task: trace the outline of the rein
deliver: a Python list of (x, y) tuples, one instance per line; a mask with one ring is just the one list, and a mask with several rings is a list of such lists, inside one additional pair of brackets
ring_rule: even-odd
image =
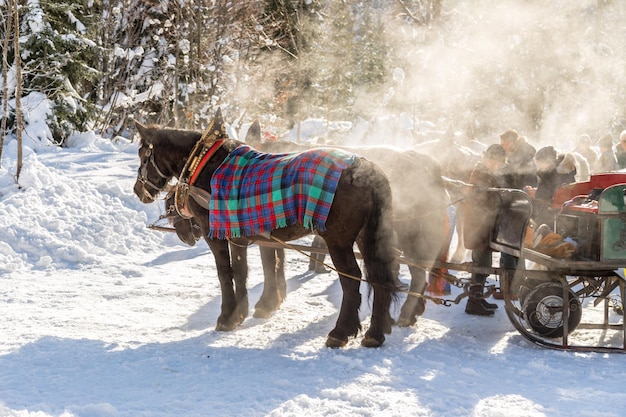
[[(330, 265), (313, 257), (298, 247), (292, 245), (274, 236), (270, 235), (270, 238), (277, 242), (281, 246), (297, 252), (311, 259), (329, 269), (347, 278), (372, 285), (379, 285), (379, 284), (370, 282), (363, 278), (339, 272), (333, 265)], [(434, 297), (408, 290), (399, 289), (397, 292), (405, 293), (405, 294), (424, 299), (429, 300), (438, 305), (449, 307), (453, 304), (458, 304), (468, 293), (465, 291), (453, 300), (445, 299), (437, 297)], [(428, 271), (428, 268), (413, 262), (399, 255), (398, 256), (402, 261), (402, 262), (419, 268)], [(260, 244), (258, 241), (254, 243)]]

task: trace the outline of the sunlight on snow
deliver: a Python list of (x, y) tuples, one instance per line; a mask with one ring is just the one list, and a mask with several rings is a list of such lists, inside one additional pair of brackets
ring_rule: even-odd
[(427, 341), (442, 339), (450, 330), (450, 328), (435, 321), (424, 317), (420, 317), (421, 327), (419, 332), (413, 332), (403, 339), (402, 345), (405, 347), (405, 351), (410, 351)]
[(547, 415), (542, 411), (543, 407), (519, 395), (506, 395), (502, 396), (493, 396), (479, 401), (472, 413), (472, 417), (544, 417)]

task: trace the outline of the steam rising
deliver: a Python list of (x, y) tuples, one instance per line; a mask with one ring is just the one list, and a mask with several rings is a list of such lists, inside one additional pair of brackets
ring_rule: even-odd
[[(551, 144), (562, 150), (571, 150), (580, 134), (589, 134), (594, 143), (609, 132), (616, 138), (626, 125), (626, 2), (615, 0), (560, 0), (550, 1), (528, 0), (442, 0), (442, 14), (427, 26), (405, 22), (394, 10), (392, 1), (367, 3), (369, 8), (379, 8), (366, 16), (380, 20), (374, 26), (378, 29), (360, 37), (334, 33), (330, 15), (324, 18), (324, 31), (311, 54), (297, 65), (319, 67), (317, 81), (328, 98), (298, 112), (296, 119), (302, 121), (315, 116), (329, 121), (354, 120), (354, 114), (362, 115), (363, 121), (357, 120), (350, 133), (351, 138), (364, 132), (360, 144), (388, 144), (404, 146), (436, 138), (429, 131), (420, 139), (414, 133), (424, 133), (423, 122), (433, 122), (436, 135), (449, 130), (463, 132), (486, 143), (496, 142), (499, 133), (511, 128), (515, 129), (537, 147)], [(262, 61), (251, 88), (237, 93), (253, 107), (259, 103), (268, 103), (266, 114), (276, 110), (274, 75), (289, 65), (278, 50), (275, 55)], [(384, 46), (385, 79), (379, 85), (351, 86), (360, 90), (340, 90), (347, 87), (339, 81), (350, 77), (353, 69), (348, 62), (352, 48), (366, 48), (362, 55), (367, 58), (381, 51), (369, 45)], [(360, 2), (353, 2), (354, 26), (362, 25), (361, 13), (368, 9)], [(281, 129), (270, 120), (261, 120), (266, 129)], [(354, 101), (347, 102), (333, 99), (354, 96)], [(360, 46), (345, 42), (346, 38), (359, 42)], [(310, 100), (304, 95), (299, 98), (307, 104)], [(335, 142), (332, 132), (327, 138)]]
[(404, 51), (408, 45), (414, 45), (404, 53), (405, 61), (396, 63), (405, 70), (401, 88), (395, 88), (396, 94), (407, 91), (403, 101), (414, 105), (420, 118), (434, 121), (440, 127), (474, 131), (479, 140), (494, 141), (497, 133), (510, 128), (516, 129), (535, 144), (548, 143), (570, 148), (579, 134), (590, 133), (594, 141), (609, 131), (616, 136), (623, 127), (626, 84), (625, 64), (626, 26), (624, 22), (626, 3), (619, 1), (593, 1), (587, 0), (544, 2), (539, 1), (467, 1), (459, 2), (453, 10), (454, 2), (445, 2), (444, 16), (431, 28), (421, 27), (411, 32), (390, 34), (397, 49)]

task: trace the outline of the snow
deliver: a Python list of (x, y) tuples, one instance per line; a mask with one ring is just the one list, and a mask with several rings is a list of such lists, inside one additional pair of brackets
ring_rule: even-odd
[[(610, 417), (623, 415), (626, 399), (621, 380), (626, 380), (626, 355), (553, 351), (533, 345), (514, 330), (502, 307), (490, 318), (464, 315), (462, 303), (448, 308), (430, 303), (414, 328), (394, 328), (381, 349), (361, 348), (358, 338), (339, 351), (323, 347), (336, 318), (342, 294), (335, 273), (315, 275), (308, 272), (308, 259), (296, 252), (287, 253), (288, 298), (270, 319), (247, 318), (239, 328), (229, 333), (214, 331), (221, 300), (213, 259), (204, 241), (191, 248), (178, 241), (176, 235), (146, 228), (161, 215), (162, 204), (142, 205), (132, 191), (138, 165), (136, 144), (120, 139), (116, 143), (92, 134), (74, 136), (66, 148), (47, 146), (25, 137), (24, 162), (19, 188), (15, 183), (16, 143), (10, 139), (4, 148), (0, 180), (0, 416), (22, 417), (251, 416), (426, 416), (523, 417), (556, 416)], [(258, 248), (251, 246), (249, 287), (251, 311), (263, 288)], [(361, 312), (365, 329), (368, 325), (369, 307), (366, 296)], [(409, 281), (408, 271), (403, 267), (401, 280)]]

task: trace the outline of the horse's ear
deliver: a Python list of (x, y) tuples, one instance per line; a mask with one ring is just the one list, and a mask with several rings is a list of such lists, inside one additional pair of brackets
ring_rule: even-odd
[(148, 133), (149, 130), (147, 126), (144, 125), (139, 122), (135, 122), (135, 127), (136, 127), (139, 134), (142, 139), (147, 137)]
[(261, 128), (259, 120), (255, 120), (250, 126), (246, 134), (245, 142), (248, 144), (259, 144), (261, 141)]
[(223, 119), (221, 109), (219, 106), (214, 117), (213, 124), (213, 132), (216, 138), (224, 137), (228, 137), (226, 130), (226, 125)]

